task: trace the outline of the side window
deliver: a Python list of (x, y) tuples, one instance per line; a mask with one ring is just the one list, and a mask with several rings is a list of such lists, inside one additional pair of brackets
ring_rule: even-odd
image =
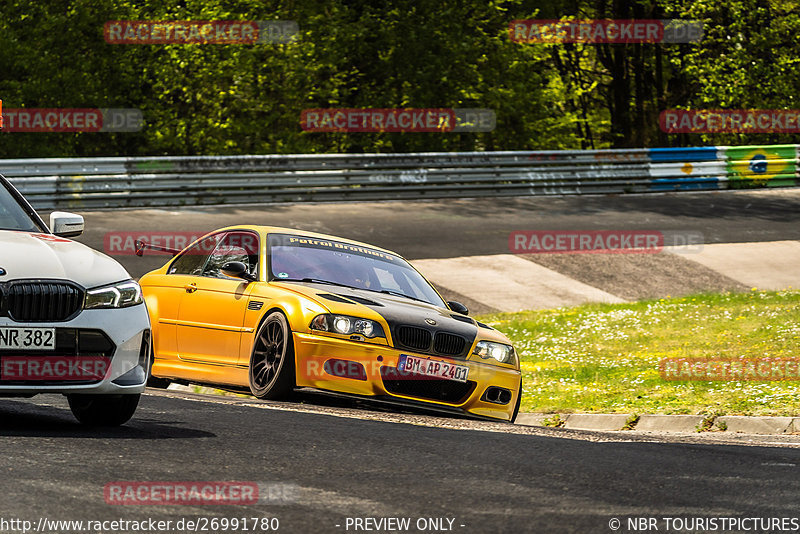
[(224, 264), (235, 261), (244, 263), (251, 274), (257, 274), (258, 262), (258, 237), (254, 233), (233, 231), (225, 233), (210, 256), (202, 272), (202, 276), (218, 278), (227, 278), (221, 271)]
[(171, 265), (167, 274), (176, 274), (197, 276), (201, 275), (208, 259), (210, 255), (216, 248), (223, 234), (215, 234), (199, 241), (183, 252)]

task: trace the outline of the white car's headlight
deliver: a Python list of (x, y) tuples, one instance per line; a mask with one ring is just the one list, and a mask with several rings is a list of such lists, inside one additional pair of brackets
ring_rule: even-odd
[(123, 308), (139, 304), (143, 302), (141, 289), (138, 283), (132, 280), (126, 281), (87, 290), (84, 305), (84, 309)]
[(329, 332), (345, 335), (352, 334), (356, 334), (361, 335), (367, 338), (386, 337), (380, 324), (372, 320), (343, 315), (333, 314), (323, 314), (315, 317), (310, 324), (310, 328), (314, 330)]
[(477, 355), (484, 359), (492, 358), (502, 363), (507, 363), (511, 364), (515, 363), (515, 352), (513, 346), (487, 341), (479, 341), (474, 349), (473, 354)]

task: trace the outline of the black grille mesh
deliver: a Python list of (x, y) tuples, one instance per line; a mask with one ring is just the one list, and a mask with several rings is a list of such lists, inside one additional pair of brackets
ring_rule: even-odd
[(424, 351), (429, 350), (432, 339), (432, 334), (427, 330), (411, 326), (406, 326), (404, 325), (397, 328), (397, 335), (399, 343), (408, 348)]
[(84, 296), (83, 290), (73, 284), (62, 282), (33, 281), (29, 282), (13, 282), (6, 285), (2, 288), (3, 304), (0, 310), (15, 321), (34, 322), (42, 322), (65, 321), (75, 315), (82, 307)]
[(443, 332), (438, 332), (435, 337), (434, 348), (435, 352), (446, 355), (460, 355), (464, 350), (466, 341), (463, 337)]

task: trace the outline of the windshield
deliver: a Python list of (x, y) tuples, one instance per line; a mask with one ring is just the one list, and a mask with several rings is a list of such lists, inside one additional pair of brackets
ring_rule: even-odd
[(39, 232), (43, 231), (31, 217), (27, 213), (7, 188), (0, 178), (0, 230), (12, 230), (34, 232)]
[(335, 241), (283, 234), (271, 234), (269, 238), (270, 280), (323, 282), (370, 291), (401, 295), (442, 307), (447, 307), (439, 296), (426, 280), (403, 259), (396, 255), (370, 248)]

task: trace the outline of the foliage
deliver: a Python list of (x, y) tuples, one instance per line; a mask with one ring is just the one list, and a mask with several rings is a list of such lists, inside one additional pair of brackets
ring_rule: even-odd
[[(668, 135), (658, 130), (658, 112), (670, 108), (800, 108), (800, 43), (795, 37), (800, 29), (800, 11), (796, 0), (734, 0), (730, 2), (661, 0), (491, 0), (487, 1), (429, 0), (275, 0), (268, 2), (237, 0), (132, 1), (128, 0), (6, 0), (0, 24), (0, 98), (5, 107), (141, 108), (146, 126), (138, 133), (7, 133), (1, 136), (0, 157), (442, 151), (592, 148), (667, 145), (793, 143), (797, 137), (789, 134)], [(684, 18), (704, 21), (705, 40), (694, 44), (518, 44), (508, 38), (509, 21), (531, 18)], [(320, 107), (384, 108), (407, 107), (490, 108), (497, 114), (496, 130), (483, 133), (309, 133), (298, 126), (301, 110)], [(301, 33), (292, 43), (245, 45), (123, 45), (104, 42), (103, 25), (107, 20), (294, 20)]]

